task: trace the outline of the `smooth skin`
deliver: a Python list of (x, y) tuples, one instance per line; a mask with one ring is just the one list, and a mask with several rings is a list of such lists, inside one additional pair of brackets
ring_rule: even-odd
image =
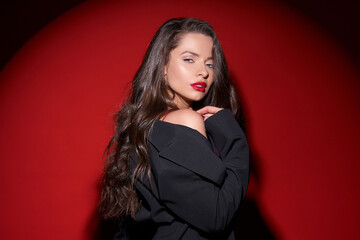
[[(177, 47), (170, 52), (169, 61), (164, 70), (165, 81), (167, 81), (168, 86), (175, 92), (174, 101), (179, 110), (173, 111), (168, 114), (164, 121), (189, 127), (196, 130), (206, 137), (206, 131), (204, 121), (209, 117), (221, 110), (222, 108), (211, 106), (207, 106), (197, 111), (192, 110), (192, 104), (194, 101), (198, 101), (205, 97), (211, 86), (214, 80), (214, 71), (212, 51), (213, 43), (212, 38), (202, 34), (196, 33), (188, 33), (183, 35)], [(190, 85), (197, 82), (205, 82), (207, 85), (204, 92), (196, 90)]]

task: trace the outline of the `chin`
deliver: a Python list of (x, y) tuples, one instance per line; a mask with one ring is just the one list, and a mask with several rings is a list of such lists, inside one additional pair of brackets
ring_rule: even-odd
[(195, 102), (202, 100), (206, 95), (206, 93), (201, 94), (203, 95), (199, 95), (193, 98), (192, 100)]

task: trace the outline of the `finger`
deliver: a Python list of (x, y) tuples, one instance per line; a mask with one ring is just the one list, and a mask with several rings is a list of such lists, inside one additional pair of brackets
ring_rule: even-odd
[(202, 115), (204, 119), (204, 121), (208, 119), (210, 117), (214, 115), (212, 114), (206, 114)]
[(202, 115), (208, 113), (212, 114), (216, 114), (219, 111), (223, 109), (221, 108), (220, 108), (212, 106), (206, 106), (196, 111), (198, 112), (198, 113)]
[(198, 112), (198, 113), (202, 115), (208, 113), (209, 111), (209, 106), (206, 106), (196, 111)]

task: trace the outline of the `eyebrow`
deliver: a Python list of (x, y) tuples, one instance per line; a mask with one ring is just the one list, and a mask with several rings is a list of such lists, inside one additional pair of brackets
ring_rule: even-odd
[[(182, 55), (186, 53), (193, 55), (197, 57), (199, 57), (199, 54), (196, 53), (191, 51), (185, 51), (180, 54)], [(209, 60), (214, 60), (214, 58), (212, 57), (210, 57), (206, 59), (206, 61)]]

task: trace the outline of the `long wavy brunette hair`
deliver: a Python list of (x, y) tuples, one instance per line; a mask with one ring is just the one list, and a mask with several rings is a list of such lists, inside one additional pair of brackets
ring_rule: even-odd
[[(213, 38), (214, 76), (214, 81), (207, 95), (200, 101), (193, 104), (194, 110), (209, 105), (231, 109), (235, 117), (239, 120), (240, 113), (236, 90), (229, 78), (228, 68), (219, 41), (213, 28), (206, 22), (200, 20), (188, 18), (170, 19), (160, 27), (154, 36), (147, 50), (141, 65), (132, 82), (132, 90), (115, 119), (116, 125), (115, 132), (107, 147), (104, 172), (102, 182), (102, 189), (99, 207), (101, 213), (105, 219), (114, 218), (122, 218), (128, 216), (135, 218), (136, 213), (141, 205), (134, 186), (136, 179), (141, 179), (146, 173), (149, 180), (151, 172), (149, 156), (147, 150), (147, 138), (150, 133), (154, 122), (171, 109), (178, 109), (173, 101), (175, 94), (167, 85), (164, 76), (164, 68), (168, 62), (170, 51), (177, 47), (182, 37), (187, 33), (200, 33)], [(133, 150), (137, 156), (137, 164), (135, 170), (131, 171), (129, 166), (130, 160), (130, 154)]]

